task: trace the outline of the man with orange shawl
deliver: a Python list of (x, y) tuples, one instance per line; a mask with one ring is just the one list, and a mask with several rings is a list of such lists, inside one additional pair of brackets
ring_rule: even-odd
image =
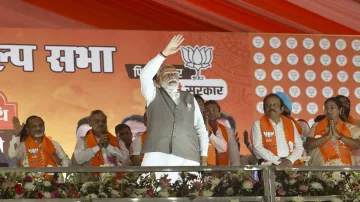
[(269, 94), (264, 98), (263, 103), (265, 115), (264, 115), (258, 120), (254, 122), (251, 133), (253, 142), (254, 152), (260, 164), (265, 161), (275, 165), (286, 166), (290, 166), (302, 156), (304, 150), (302, 141), (294, 123), (282, 114), (284, 110), (284, 104), (279, 96), (275, 94)]
[(239, 148), (234, 132), (231, 128), (226, 127), (219, 123), (218, 119), (220, 118), (221, 109), (219, 104), (213, 100), (209, 100), (204, 104), (205, 108), (204, 113), (205, 123), (209, 132), (209, 138), (208, 161), (208, 165), (212, 166), (221, 165), (240, 165), (240, 157)]
[[(10, 159), (15, 159), (19, 160), (20, 166), (25, 167), (67, 167), (72, 164), (70, 160), (59, 143), (53, 140), (50, 140), (45, 134), (45, 124), (42, 118), (38, 116), (31, 116), (26, 120), (26, 124), (20, 124), (18, 117), (13, 117), (14, 135), (10, 142), (10, 146), (8, 152)], [(27, 134), (25, 139), (24, 137), (20, 142), (20, 137), (22, 133)]]
[(316, 126), (311, 128), (309, 135), (304, 145), (307, 150), (313, 150), (311, 158), (312, 165), (325, 166), (355, 165), (354, 149), (355, 150), (360, 148), (360, 128), (357, 127), (342, 120), (342, 116), (343, 110), (341, 101), (334, 97), (327, 99), (324, 104), (324, 110), (326, 118), (325, 118), (318, 122)]
[(89, 120), (89, 124), (92, 129), (88, 132), (86, 136), (78, 139), (75, 147), (74, 156), (75, 162), (83, 166), (94, 166), (113, 165), (117, 166), (122, 164), (118, 161), (124, 162), (127, 160), (129, 153), (125, 145), (122, 141), (118, 141), (113, 135), (108, 132), (107, 123), (107, 117), (102, 110), (96, 110), (91, 113)]

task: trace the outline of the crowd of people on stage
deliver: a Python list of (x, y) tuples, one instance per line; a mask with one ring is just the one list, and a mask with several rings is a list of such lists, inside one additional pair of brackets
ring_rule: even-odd
[(360, 121), (353, 118), (350, 113), (350, 100), (344, 96), (331, 97), (324, 101), (324, 115), (317, 116), (314, 124), (310, 127), (307, 122), (301, 119), (296, 120), (292, 116), (292, 104), (289, 96), (281, 92), (268, 94), (263, 101), (264, 115), (254, 122), (249, 135), (247, 129), (242, 133), (237, 133), (233, 123), (224, 123), (220, 104), (213, 100), (206, 101), (199, 95), (193, 95), (188, 92), (179, 91), (179, 78), (175, 67), (171, 65), (161, 65), (168, 56), (175, 54), (184, 40), (183, 36), (179, 35), (173, 37), (169, 44), (146, 65), (140, 76), (141, 90), (146, 102), (143, 119), (146, 131), (142, 133), (132, 131), (131, 127), (126, 124), (130, 120), (124, 121), (115, 127), (115, 135), (109, 133), (106, 114), (100, 110), (93, 110), (89, 116), (79, 121), (77, 133), (77, 141), (71, 158), (66, 154), (60, 144), (54, 140), (49, 139), (45, 134), (45, 120), (38, 116), (29, 116), (23, 124), (17, 117), (13, 118), (14, 133), (8, 152), (9, 159), (16, 159), (18, 167), (43, 167), (98, 166), (110, 165), (117, 166), (190, 166), (241, 165), (239, 138), (243, 135), (245, 144), (251, 154), (251, 159), (257, 159), (244, 164), (270, 164), (282, 166), (299, 165), (304, 165), (303, 156), (311, 156), (309, 164), (322, 166), (333, 165), (357, 165), (356, 153), (360, 148)]

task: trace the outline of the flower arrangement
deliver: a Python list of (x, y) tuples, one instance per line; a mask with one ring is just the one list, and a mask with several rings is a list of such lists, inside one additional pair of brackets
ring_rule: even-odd
[(319, 196), (336, 195), (340, 195), (344, 197), (344, 200), (354, 201), (360, 193), (358, 188), (359, 184), (355, 176), (358, 175), (354, 173), (336, 172), (298, 172), (287, 168), (284, 172), (278, 172), (276, 175), (276, 195), (280, 197), (298, 196), (297, 201), (301, 201), (302, 196)]
[(189, 173), (183, 172), (179, 173), (180, 177), (175, 183), (171, 183), (171, 178), (170, 180), (166, 174), (158, 179), (154, 173), (101, 173), (98, 175), (89, 175), (84, 183), (79, 183), (74, 181), (76, 174), (70, 175), (61, 183), (57, 180), (56, 175), (51, 178), (39, 174), (27, 173), (4, 173), (0, 174), (0, 198), (5, 199), (41, 199), (64, 198), (80, 198), (86, 201), (90, 201), (97, 198), (138, 198), (169, 197), (202, 197), (243, 196), (259, 196), (263, 195), (263, 188), (261, 184), (252, 179), (252, 176), (242, 171), (237, 172), (213, 173), (199, 172), (201, 173)]

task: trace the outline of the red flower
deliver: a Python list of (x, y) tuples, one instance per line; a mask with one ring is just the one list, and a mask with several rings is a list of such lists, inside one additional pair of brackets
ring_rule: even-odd
[(151, 188), (147, 190), (147, 194), (149, 197), (153, 197), (153, 189)]
[(51, 197), (54, 198), (59, 198), (59, 193), (57, 191), (53, 191), (52, 193), (51, 191)]
[(33, 180), (33, 178), (29, 176), (25, 176), (27, 177), (24, 177), (24, 182), (32, 182)]
[(45, 196), (43, 194), (39, 192), (40, 193), (37, 193), (36, 197), (37, 199), (41, 199)]
[(73, 198), (79, 198), (79, 193), (74, 193), (73, 196)]
[(15, 193), (19, 195), (20, 195), (24, 194), (24, 190), (21, 184), (16, 184), (14, 187)]

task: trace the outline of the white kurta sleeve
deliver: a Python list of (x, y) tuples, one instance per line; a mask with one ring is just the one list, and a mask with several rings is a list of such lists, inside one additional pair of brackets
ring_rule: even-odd
[(199, 106), (197, 102), (194, 97), (194, 105), (195, 109), (194, 116), (194, 124), (196, 131), (198, 135), (200, 146), (200, 155), (203, 156), (207, 156), (208, 154), (208, 149), (209, 141), (208, 132), (206, 129), (204, 122), (203, 117), (200, 110)]
[(165, 58), (159, 54), (158, 55), (148, 62), (144, 68), (143, 69), (140, 75), (141, 91), (143, 95), (147, 102), (147, 106), (155, 99), (156, 93), (156, 87), (155, 87), (153, 82), (153, 78), (157, 73), (161, 66)]
[(230, 153), (229, 151), (230, 157), (230, 165), (234, 165), (239, 166), (240, 164), (240, 154), (239, 145), (237, 141), (234, 133), (232, 129), (228, 128), (227, 129), (228, 135), (229, 139), (228, 139), (230, 147)]
[(121, 148), (115, 147), (109, 144), (107, 148), (106, 148), (109, 152), (117, 157), (117, 159), (121, 161), (122, 162), (126, 162), (129, 158), (129, 152), (126, 148), (125, 143), (124, 145), (123, 141), (119, 141), (120, 147)]
[(77, 141), (75, 148), (74, 155), (74, 157), (76, 161), (78, 164), (82, 164), (88, 161), (92, 158), (93, 158), (96, 153), (100, 150), (99, 146), (96, 146), (92, 148), (86, 148), (85, 143), (85, 142), (82, 138), (78, 138)]
[(262, 136), (260, 128), (260, 121), (258, 120), (254, 122), (251, 133), (253, 142), (254, 152), (259, 157), (263, 159), (271, 162), (277, 165), (277, 164), (281, 163), (279, 161), (280, 157), (276, 156), (270, 151), (263, 147)]
[(20, 136), (16, 137), (18, 136), (13, 135), (11, 140), (10, 141), (9, 150), (8, 148), (8, 153), (9, 159), (15, 159), (22, 160), (25, 154), (25, 147), (24, 143), (20, 143)]
[(56, 153), (58, 157), (62, 160), (62, 165), (60, 166), (65, 167), (69, 167), (71, 165), (71, 161), (70, 159), (61, 146), (58, 142), (54, 141), (51, 142), (53, 143), (56, 150)]
[(141, 150), (142, 146), (141, 137), (137, 137), (131, 144), (130, 147), (130, 156), (136, 155), (140, 155), (141, 154)]
[(292, 153), (286, 158), (289, 159), (293, 164), (296, 160), (300, 159), (303, 154), (304, 151), (303, 142), (300, 135), (297, 130), (295, 124), (293, 123), (294, 128), (295, 142), (294, 148)]
[(226, 152), (227, 150), (227, 143), (224, 138), (221, 132), (222, 131), (218, 129), (216, 132), (216, 136), (212, 133), (209, 138), (211, 143), (216, 149), (217, 151), (221, 153), (222, 152)]

